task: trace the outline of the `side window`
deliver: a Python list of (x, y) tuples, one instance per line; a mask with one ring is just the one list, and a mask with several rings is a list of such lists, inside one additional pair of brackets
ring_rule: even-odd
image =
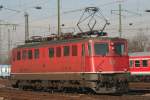
[(57, 47), (56, 50), (56, 57), (61, 57), (61, 47)]
[(77, 56), (77, 47), (78, 46), (74, 45), (72, 47), (72, 56)]
[(32, 59), (32, 50), (28, 50), (28, 59)]
[(48, 49), (49, 51), (49, 56), (50, 58), (54, 57), (54, 48), (50, 48)]
[(133, 62), (134, 61), (130, 60), (130, 67), (133, 67)]
[(34, 52), (34, 58), (37, 59), (39, 58), (39, 49), (35, 49)]
[(21, 52), (19, 51), (17, 51), (17, 60), (21, 60)]
[(27, 52), (28, 51), (24, 50), (22, 52), (22, 58), (24, 61), (27, 57), (26, 58)]
[(90, 57), (92, 51), (91, 50), (91, 45), (92, 44), (88, 43), (88, 53)]
[(140, 61), (139, 60), (135, 60), (135, 67), (140, 67)]
[(85, 56), (85, 44), (82, 44), (82, 56)]
[(69, 56), (70, 52), (70, 50), (69, 46), (64, 46), (63, 52), (64, 56)]
[(142, 63), (143, 67), (147, 67), (148, 65), (148, 61), (146, 60), (142, 60)]
[(5, 69), (5, 73), (7, 73), (7, 66)]

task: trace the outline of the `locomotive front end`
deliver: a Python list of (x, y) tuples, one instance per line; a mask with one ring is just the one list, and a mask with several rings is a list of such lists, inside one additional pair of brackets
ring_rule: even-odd
[(112, 38), (114, 39), (110, 39), (98, 40), (89, 42), (91, 47), (91, 72), (96, 73), (91, 77), (95, 80), (94, 84), (94, 88), (92, 89), (98, 93), (123, 93), (128, 91), (128, 78), (129, 74), (128, 67), (129, 61), (128, 54), (127, 41), (124, 39), (116, 38)]

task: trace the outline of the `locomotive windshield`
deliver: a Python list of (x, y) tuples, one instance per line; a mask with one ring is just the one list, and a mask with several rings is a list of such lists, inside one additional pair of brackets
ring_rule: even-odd
[(125, 52), (125, 44), (121, 43), (116, 43), (115, 46), (115, 53), (121, 55), (123, 55)]
[(109, 50), (108, 45), (108, 43), (95, 43), (94, 45), (95, 55), (107, 55)]

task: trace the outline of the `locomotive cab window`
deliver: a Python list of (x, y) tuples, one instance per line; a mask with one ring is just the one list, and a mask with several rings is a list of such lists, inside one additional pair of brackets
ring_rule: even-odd
[(108, 43), (95, 43), (94, 45), (95, 55), (107, 55), (109, 50), (108, 47)]
[(116, 43), (115, 46), (115, 53), (121, 55), (123, 55), (125, 52), (125, 45), (122, 43)]
[(140, 62), (141, 61), (137, 60), (135, 62), (135, 67), (140, 67)]
[(148, 61), (146, 60), (142, 60), (142, 63), (143, 67), (147, 67), (148, 65)]

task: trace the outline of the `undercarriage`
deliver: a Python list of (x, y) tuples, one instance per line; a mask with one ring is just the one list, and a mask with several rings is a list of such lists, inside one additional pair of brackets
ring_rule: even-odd
[[(66, 75), (66, 81), (65, 78), (64, 78), (57, 80), (49, 80), (51, 79), (43, 80), (42, 78), (37, 80), (36, 77), (29, 80), (25, 79), (19, 79), (17, 76), (12, 78), (12, 86), (16, 88), (23, 89), (41, 90), (48, 91), (61, 91), (66, 92), (64, 91), (79, 92), (93, 92), (102, 94), (105, 93), (123, 93), (128, 92), (128, 75), (126, 74), (101, 74), (97, 73), (93, 74), (87, 73), (89, 74), (78, 74), (78, 76), (80, 76), (78, 80), (75, 80), (73, 77), (68, 80)], [(74, 74), (73, 76), (75, 76)]]

